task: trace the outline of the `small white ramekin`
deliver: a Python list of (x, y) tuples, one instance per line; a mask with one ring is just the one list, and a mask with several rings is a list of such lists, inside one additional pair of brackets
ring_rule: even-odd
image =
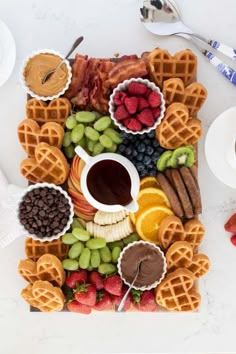
[(128, 282), (127, 282), (125, 278), (123, 276), (121, 269), (121, 264), (123, 256), (127, 250), (137, 245), (137, 244), (141, 244), (148, 245), (156, 249), (159, 253), (163, 260), (163, 271), (162, 276), (158, 280), (151, 284), (147, 286), (137, 287), (138, 286), (133, 286), (134, 289), (139, 290), (146, 291), (144, 290), (149, 290), (156, 287), (157, 285), (161, 283), (165, 276), (167, 271), (167, 265), (165, 256), (163, 252), (159, 247), (152, 243), (145, 241), (139, 240), (141, 241), (136, 241), (129, 244), (124, 248), (120, 254), (117, 265), (118, 271), (119, 274), (125, 284), (129, 286), (132, 284)]
[[(122, 83), (118, 84), (118, 86), (114, 89), (109, 101), (109, 111), (111, 118), (116, 126), (118, 126), (120, 130), (134, 135), (148, 133), (153, 130), (160, 124), (162, 119), (164, 118), (165, 109), (165, 102), (164, 97), (162, 93), (158, 87), (152, 82), (146, 79), (138, 78), (131, 78), (131, 79), (123, 81)], [(140, 131), (133, 131), (127, 128), (120, 122), (114, 117), (115, 110), (114, 97), (117, 92), (126, 90), (131, 82), (136, 82), (144, 84), (153, 91), (158, 93), (161, 97), (160, 114), (155, 123), (152, 127), (148, 127)]]
[(64, 57), (64, 56), (58, 52), (52, 49), (41, 49), (43, 50), (39, 50), (32, 52), (30, 56), (26, 58), (26, 59), (23, 64), (21, 72), (21, 77), (20, 77), (22, 85), (24, 89), (30, 96), (40, 100), (46, 101), (55, 99), (63, 95), (67, 89), (68, 89), (71, 82), (72, 76), (72, 70), (68, 60), (65, 60), (65, 64), (67, 68), (68, 72), (68, 78), (66, 83), (62, 90), (58, 93), (54, 95), (50, 96), (41, 96), (36, 94), (36, 93), (29, 89), (25, 80), (24, 72), (27, 65), (30, 59), (31, 59), (35, 56), (41, 54), (53, 54), (60, 57), (63, 61)]
[[(22, 234), (26, 236), (42, 242), (49, 241), (51, 241), (59, 238), (63, 235), (69, 230), (71, 225), (73, 221), (74, 211), (73, 205), (71, 199), (66, 191), (65, 191), (60, 187), (53, 184), (50, 184), (45, 182), (43, 183), (37, 183), (29, 186), (25, 191), (18, 204), (17, 209), (17, 215), (19, 224), (22, 226)], [(70, 207), (70, 213), (67, 224), (65, 226), (63, 230), (59, 233), (50, 237), (46, 237), (40, 238), (37, 235), (31, 234), (27, 231), (21, 223), (19, 217), (19, 207), (23, 199), (26, 194), (34, 189), (39, 188), (43, 188), (46, 187), (56, 190), (61, 192), (60, 193), (64, 195), (68, 202)]]

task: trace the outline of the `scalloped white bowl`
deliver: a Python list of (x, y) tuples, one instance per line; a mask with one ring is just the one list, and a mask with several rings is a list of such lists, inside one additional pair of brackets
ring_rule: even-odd
[(167, 265), (165, 256), (163, 252), (159, 247), (154, 244), (150, 242), (139, 240), (141, 241), (136, 241), (129, 244), (124, 248), (120, 254), (118, 261), (117, 268), (118, 268), (118, 272), (120, 276), (126, 285), (130, 286), (131, 284), (124, 278), (121, 270), (121, 266), (122, 258), (127, 249), (131, 248), (138, 244), (143, 244), (147, 245), (147, 244), (158, 250), (159, 253), (163, 260), (163, 271), (162, 276), (158, 280), (151, 284), (147, 286), (137, 287), (135, 286), (131, 287), (137, 290), (143, 290), (141, 291), (149, 290), (156, 287), (157, 285), (161, 283), (165, 276), (167, 271)]
[[(25, 191), (18, 204), (17, 209), (17, 215), (19, 223), (22, 227), (22, 233), (34, 239), (42, 242), (51, 241), (55, 239), (57, 239), (63, 235), (69, 230), (71, 225), (73, 221), (74, 211), (73, 205), (71, 199), (66, 191), (65, 191), (60, 187), (53, 184), (50, 184), (45, 182), (43, 183), (37, 183), (33, 185), (30, 185)], [(68, 221), (63, 230), (59, 233), (50, 237), (45, 237), (41, 238), (36, 235), (32, 234), (29, 234), (29, 233), (24, 227), (21, 223), (19, 219), (19, 206), (23, 200), (23, 199), (26, 194), (34, 189), (39, 188), (43, 188), (41, 187), (46, 187), (60, 191), (62, 195), (63, 194), (67, 200), (69, 204), (70, 208), (70, 215), (68, 219)]]
[(29, 89), (25, 80), (24, 73), (25, 68), (29, 60), (35, 56), (39, 54), (47, 54), (45, 53), (53, 54), (60, 57), (63, 61), (64, 57), (64, 56), (58, 52), (52, 49), (41, 49), (43, 50), (39, 50), (32, 52), (30, 56), (26, 58), (22, 67), (21, 74), (21, 82), (24, 89), (29, 95), (37, 99), (45, 101), (52, 100), (61, 96), (62, 96), (69, 87), (72, 77), (72, 70), (68, 60), (64, 60), (67, 67), (68, 73), (68, 79), (65, 85), (62, 90), (58, 93), (54, 95), (50, 96), (41, 96), (36, 94), (36, 93)]
[[(164, 118), (165, 109), (165, 102), (164, 97), (162, 93), (158, 87), (152, 82), (146, 79), (138, 78), (131, 78), (133, 79), (125, 80), (121, 83), (114, 89), (109, 101), (109, 112), (114, 123), (121, 130), (134, 135), (148, 133), (153, 130), (160, 124), (162, 119)], [(136, 82), (145, 84), (146, 86), (159, 94), (161, 98), (160, 112), (160, 116), (157, 119), (155, 123), (152, 127), (148, 127), (140, 131), (133, 131), (127, 128), (114, 117), (115, 110), (114, 97), (114, 96), (117, 92), (126, 90), (131, 82)]]

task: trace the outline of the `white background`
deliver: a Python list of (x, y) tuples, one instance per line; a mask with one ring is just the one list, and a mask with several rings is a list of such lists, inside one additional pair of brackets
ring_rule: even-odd
[[(147, 32), (139, 21), (138, 0), (39, 0), (1, 0), (0, 5), (0, 17), (8, 25), (16, 40), (17, 56), (14, 72), (8, 82), (0, 88), (0, 116), (1, 122), (0, 163), (10, 182), (23, 186), (27, 184), (19, 173), (20, 160), (26, 156), (18, 143), (16, 131), (18, 123), (25, 118), (25, 105), (26, 97), (19, 80), (19, 74), (23, 59), (35, 49), (52, 48), (65, 54), (76, 37), (82, 35), (86, 38), (78, 50), (84, 55), (103, 57), (112, 57), (114, 53), (126, 54), (141, 53), (159, 46), (174, 52), (189, 47), (199, 56), (198, 80), (205, 85), (208, 91), (208, 99), (199, 116), (203, 123), (204, 133), (199, 150), (200, 178), (203, 206), (202, 220), (207, 230), (202, 249), (211, 259), (211, 272), (200, 281), (203, 304), (199, 314), (157, 313), (146, 314), (138, 313), (121, 314), (111, 313), (95, 313), (89, 317), (71, 313), (46, 314), (31, 313), (19, 294), (25, 283), (17, 273), (18, 262), (24, 255), (24, 243), (21, 239), (0, 252), (0, 354), (43, 354), (52, 353), (63, 354), (95, 352), (97, 353), (130, 352), (182, 352), (223, 352), (236, 352), (235, 332), (236, 324), (236, 250), (229, 241), (229, 235), (224, 232), (223, 225), (226, 220), (236, 209), (236, 191), (225, 186), (215, 178), (207, 166), (203, 149), (206, 132), (213, 121), (220, 113), (236, 104), (236, 88), (222, 78), (197, 50), (182, 38), (159, 38)], [(215, 38), (236, 48), (235, 26), (236, 16), (236, 0), (217, 1), (213, 0), (177, 0), (185, 22), (197, 32), (211, 38)]]

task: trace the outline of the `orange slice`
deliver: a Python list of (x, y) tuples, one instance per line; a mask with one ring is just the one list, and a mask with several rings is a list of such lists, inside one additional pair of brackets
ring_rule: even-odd
[(142, 212), (142, 209), (148, 206), (155, 205), (163, 205), (169, 207), (170, 207), (170, 204), (168, 199), (166, 195), (161, 189), (155, 188), (147, 188), (140, 190), (140, 191), (138, 195), (137, 200), (139, 206), (139, 210), (135, 213), (130, 213), (130, 218), (133, 223), (135, 225), (137, 216)]
[(143, 178), (142, 178), (140, 182), (140, 190), (141, 190), (145, 188), (151, 188), (149, 187), (158, 188), (160, 186), (158, 182), (155, 177), (148, 176)]
[(142, 239), (146, 241), (150, 241), (154, 243), (159, 244), (158, 235), (158, 231), (161, 221), (166, 217), (170, 215), (174, 215), (171, 209), (165, 206), (157, 205), (153, 205), (142, 209), (137, 217), (136, 222), (136, 230), (139, 235)]

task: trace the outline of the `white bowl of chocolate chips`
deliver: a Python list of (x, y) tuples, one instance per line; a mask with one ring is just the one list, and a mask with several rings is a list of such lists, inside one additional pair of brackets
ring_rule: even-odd
[(31, 185), (27, 188), (18, 205), (18, 217), (19, 221), (22, 226), (24, 234), (28, 233), (28, 236), (43, 242), (47, 241), (51, 241), (58, 238), (68, 231), (73, 220), (74, 211), (73, 210), (73, 206), (70, 198), (66, 191), (65, 191), (60, 187), (53, 184), (45, 183), (36, 183), (38, 184)]

